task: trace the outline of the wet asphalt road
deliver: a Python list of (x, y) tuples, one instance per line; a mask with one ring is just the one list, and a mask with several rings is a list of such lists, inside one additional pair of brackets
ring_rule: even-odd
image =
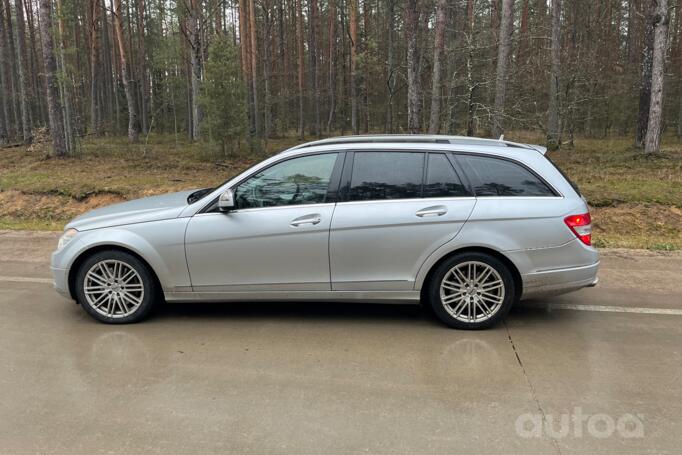
[(77, 306), (53, 293), (46, 260), (57, 239), (55, 234), (0, 232), (0, 454), (60, 453), (69, 454), (237, 453), (242, 454), (429, 453), (679, 453), (682, 433), (682, 255), (609, 251), (604, 254), (599, 287), (525, 305), (512, 311), (505, 325), (481, 333), (447, 330), (418, 307), (391, 305), (333, 304), (166, 304), (147, 323), (125, 326), (106, 326), (94, 322)]

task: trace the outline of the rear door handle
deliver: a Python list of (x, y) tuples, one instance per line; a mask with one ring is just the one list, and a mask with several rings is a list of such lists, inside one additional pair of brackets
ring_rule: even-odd
[(297, 218), (291, 221), (290, 224), (291, 227), (297, 227), (308, 224), (313, 225), (318, 225), (321, 221), (321, 214), (308, 214), (310, 215), (305, 215)]
[(424, 208), (416, 212), (416, 216), (420, 217), (441, 216), (447, 213), (447, 208), (441, 204), (437, 206), (433, 206)]

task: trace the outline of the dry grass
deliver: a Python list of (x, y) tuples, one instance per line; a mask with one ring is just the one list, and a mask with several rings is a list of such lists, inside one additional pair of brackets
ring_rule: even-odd
[(187, 189), (214, 186), (219, 184), (257, 161), (294, 143), (291, 139), (270, 142), (265, 152), (252, 154), (245, 150), (226, 157), (210, 153), (211, 148), (201, 144), (176, 143), (173, 137), (157, 136), (151, 138), (148, 145), (143, 144), (131, 145), (123, 138), (91, 139), (83, 143), (78, 157), (58, 159), (47, 157), (40, 147), (5, 149), (3, 153), (3, 165), (0, 169), (0, 228), (16, 228), (61, 229), (68, 220), (85, 211), (114, 202)]
[[(61, 229), (69, 219), (87, 210), (122, 200), (179, 190), (216, 185), (261, 159), (296, 143), (296, 139), (289, 138), (270, 141), (263, 152), (252, 154), (245, 148), (224, 158), (205, 144), (190, 144), (168, 136), (151, 136), (148, 144), (128, 145), (124, 138), (89, 139), (81, 144), (79, 157), (62, 159), (46, 158), (40, 147), (4, 149), (0, 174), (0, 228), (29, 229)], [(550, 157), (578, 183), (593, 209), (596, 243), (601, 246), (659, 249), (682, 249), (682, 144), (671, 137), (665, 137), (662, 155), (649, 160), (633, 149), (631, 138), (577, 139), (574, 148), (551, 153)], [(543, 138), (534, 133), (517, 132), (506, 135), (508, 139), (541, 144)], [(215, 166), (218, 160), (224, 166)]]

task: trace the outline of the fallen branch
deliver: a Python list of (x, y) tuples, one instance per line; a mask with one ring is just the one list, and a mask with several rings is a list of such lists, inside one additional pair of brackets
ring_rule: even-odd
[(0, 149), (4, 149), (20, 147), (28, 144), (20, 143), (15, 143), (13, 144), (7, 144), (0, 146)]

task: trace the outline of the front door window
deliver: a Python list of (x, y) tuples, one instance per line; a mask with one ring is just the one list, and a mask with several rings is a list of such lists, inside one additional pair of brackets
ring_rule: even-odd
[(329, 184), (338, 153), (323, 154), (306, 156), (287, 160), (273, 165), (251, 177), (236, 188), (235, 195), (236, 204), (238, 209), (324, 203), (326, 202)]

